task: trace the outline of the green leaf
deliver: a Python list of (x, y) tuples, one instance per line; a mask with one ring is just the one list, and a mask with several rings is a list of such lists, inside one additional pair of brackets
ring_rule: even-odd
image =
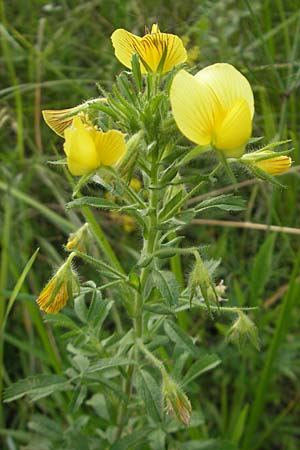
[(207, 354), (193, 364), (189, 369), (184, 377), (182, 381), (182, 385), (183, 387), (188, 385), (196, 378), (202, 374), (218, 366), (221, 362), (220, 358), (215, 354)]
[(144, 426), (143, 428), (132, 432), (126, 436), (115, 442), (110, 448), (110, 450), (132, 450), (138, 446), (141, 448), (146, 448), (145, 444), (146, 444), (148, 440), (147, 438), (149, 434), (153, 431), (153, 427), (146, 427)]
[(170, 315), (174, 316), (176, 314), (175, 311), (166, 305), (161, 303), (157, 303), (153, 304), (145, 304), (144, 306), (144, 310), (146, 310), (158, 315)]
[(183, 443), (182, 441), (178, 442), (180, 450), (238, 450), (236, 446), (230, 442), (217, 439), (211, 439), (207, 440), (194, 440)]
[(213, 208), (216, 208), (227, 211), (239, 211), (245, 209), (245, 201), (242, 197), (230, 195), (222, 195), (206, 199), (199, 204), (195, 209), (198, 212)]
[(101, 328), (103, 323), (107, 317), (115, 301), (111, 300), (105, 299), (100, 301), (99, 302), (99, 307), (97, 311), (97, 314), (95, 314), (91, 321), (94, 327), (95, 327), (99, 332)]
[(35, 401), (39, 399), (47, 396), (55, 392), (59, 391), (63, 391), (71, 388), (70, 384), (64, 377), (56, 375), (48, 374), (39, 374), (41, 375), (32, 376), (25, 379), (20, 380), (7, 388), (4, 392), (4, 402), (10, 402), (17, 399), (24, 397), (26, 395), (29, 397), (30, 401)]
[(56, 327), (67, 328), (73, 330), (80, 330), (80, 329), (77, 325), (72, 319), (65, 315), (61, 313), (54, 315), (49, 315), (45, 316), (43, 320), (48, 323), (50, 323)]
[(194, 345), (192, 340), (189, 335), (186, 334), (178, 325), (173, 322), (167, 320), (164, 324), (164, 328), (166, 333), (170, 339), (172, 341), (176, 344), (181, 347), (194, 357), (199, 357), (200, 352), (199, 351)]
[(163, 403), (162, 394), (162, 387), (158, 385), (155, 379), (147, 371), (143, 370), (139, 370), (137, 373), (137, 391), (140, 396), (143, 400), (147, 412), (155, 422), (161, 422), (162, 420)]
[(135, 361), (128, 358), (114, 357), (116, 358), (106, 358), (98, 361), (94, 363), (91, 363), (87, 371), (88, 374), (101, 371), (106, 369), (111, 368), (117, 367), (125, 365), (135, 364)]
[(268, 236), (268, 237), (261, 246), (254, 260), (251, 265), (250, 277), (251, 297), (251, 306), (257, 305), (265, 287), (272, 273), (273, 254), (275, 241), (276, 237), (275, 233)]
[(87, 394), (87, 387), (84, 385), (80, 387), (79, 386), (74, 390), (70, 403), (68, 407), (68, 413), (73, 414), (71, 413), (76, 413), (86, 398)]
[(17, 281), (17, 282), (9, 299), (5, 314), (5, 316), (2, 323), (2, 330), (4, 330), (10, 312), (12, 308), (20, 290), (21, 289), (28, 272), (29, 272), (35, 260), (39, 250), (39, 248), (38, 248), (31, 257), (26, 264), (20, 276)]
[(177, 194), (172, 197), (164, 206), (162, 210), (160, 212), (158, 217), (159, 221), (163, 221), (164, 219), (174, 208), (175, 211), (178, 204), (178, 208), (179, 208), (183, 194), (183, 190), (180, 190)]
[(156, 288), (164, 299), (171, 305), (173, 304), (177, 304), (179, 296), (179, 286), (175, 276), (172, 272), (168, 271), (160, 271), (153, 269), (148, 278), (145, 288), (145, 298), (147, 299), (151, 293), (154, 288)]
[(88, 312), (85, 302), (85, 294), (82, 294), (80, 295), (74, 299), (74, 309), (75, 313), (82, 323), (86, 323), (87, 322), (87, 318)]
[(91, 406), (94, 409), (98, 416), (107, 421), (110, 421), (110, 416), (107, 405), (107, 400), (106, 396), (100, 393), (95, 393), (90, 399), (86, 401), (86, 404)]
[(239, 414), (237, 420), (235, 421), (235, 425), (231, 436), (231, 440), (235, 443), (238, 444), (243, 434), (244, 434), (245, 424), (247, 417), (249, 408), (249, 404), (246, 404), (242, 410)]
[(85, 196), (87, 197), (82, 197), (74, 200), (66, 204), (66, 209), (79, 208), (83, 206), (88, 206), (96, 208), (106, 209), (111, 210), (115, 210), (120, 208), (120, 206), (106, 199), (102, 198), (95, 197), (91, 197)]

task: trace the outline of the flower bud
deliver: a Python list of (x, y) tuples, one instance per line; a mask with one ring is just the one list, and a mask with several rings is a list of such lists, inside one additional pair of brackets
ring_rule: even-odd
[(191, 404), (188, 398), (177, 384), (166, 374), (163, 377), (163, 393), (165, 404), (165, 408), (168, 414), (170, 414), (175, 418), (188, 427), (190, 420), (192, 409)]
[(269, 150), (260, 150), (255, 152), (249, 153), (245, 155), (241, 158), (241, 162), (244, 162), (254, 169), (258, 169), (270, 175), (279, 175), (289, 169), (292, 163), (292, 159), (285, 154), (280, 153)]
[(227, 341), (232, 342), (237, 344), (240, 349), (245, 343), (248, 338), (257, 350), (260, 350), (257, 328), (253, 321), (245, 314), (241, 310), (237, 310), (238, 317), (229, 330), (227, 334)]
[(70, 251), (75, 250), (82, 252), (86, 251), (86, 247), (88, 243), (89, 239), (89, 227), (88, 223), (85, 223), (84, 225), (75, 232), (70, 234), (68, 240), (67, 244), (65, 245), (65, 249)]
[(209, 311), (210, 309), (210, 305), (214, 303), (218, 305), (218, 295), (215, 288), (213, 281), (212, 281), (207, 269), (198, 252), (196, 252), (195, 255), (196, 262), (193, 270), (190, 276), (189, 283), (190, 297), (190, 301), (191, 301), (199, 289)]

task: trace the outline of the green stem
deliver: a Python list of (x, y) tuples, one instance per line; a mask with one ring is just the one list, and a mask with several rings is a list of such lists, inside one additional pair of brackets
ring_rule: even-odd
[[(158, 193), (157, 189), (151, 189), (149, 196), (149, 225), (146, 237), (144, 234), (143, 255), (146, 258), (154, 253), (158, 236), (157, 229), (158, 203)], [(136, 337), (142, 337), (143, 333), (143, 320), (142, 316), (143, 302), (143, 294), (145, 286), (150, 269), (150, 265), (142, 269), (141, 274), (141, 293), (136, 295), (135, 304), (135, 313), (134, 326)], [(158, 164), (156, 159), (156, 155), (153, 154), (151, 164), (151, 173), (150, 186), (156, 186), (158, 181)]]

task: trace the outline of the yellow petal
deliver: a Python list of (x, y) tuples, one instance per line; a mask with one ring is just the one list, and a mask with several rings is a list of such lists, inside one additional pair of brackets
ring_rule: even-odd
[(122, 64), (128, 68), (131, 68), (131, 62), (133, 54), (137, 53), (136, 47), (142, 38), (131, 33), (123, 29), (118, 29), (113, 32), (111, 37), (112, 43), (115, 50), (115, 56)]
[(100, 158), (97, 152), (93, 138), (94, 129), (89, 131), (84, 125), (78, 115), (73, 121), (72, 127), (65, 130), (65, 139), (64, 150), (67, 156), (68, 165), (70, 172), (74, 175), (83, 175), (88, 173), (100, 166)]
[(272, 175), (278, 175), (284, 172), (290, 168), (292, 162), (291, 158), (285, 155), (281, 155), (277, 156), (273, 157), (275, 158), (271, 158), (264, 160), (262, 160), (255, 162), (255, 165), (266, 172)]
[(97, 132), (97, 136), (95, 141), (97, 153), (102, 165), (113, 165), (125, 154), (126, 150), (126, 146), (124, 136), (122, 133), (116, 130), (111, 130), (105, 133), (100, 131)]
[(137, 53), (140, 57), (141, 69), (142, 73), (147, 73), (147, 67), (153, 72), (157, 72), (159, 65), (165, 53), (165, 58), (163, 68), (160, 68), (161, 72), (168, 72), (176, 65), (183, 62), (187, 59), (187, 53), (180, 38), (176, 35), (165, 33), (161, 33), (157, 25), (153, 25), (150, 33), (141, 38), (123, 29), (119, 29), (114, 32), (111, 37), (117, 59), (128, 68), (131, 68), (131, 62), (133, 54)]
[(252, 89), (247, 79), (232, 65), (225, 63), (216, 63), (218, 64), (211, 65), (198, 72), (195, 76), (196, 79), (208, 85), (212, 90), (219, 100), (224, 110), (227, 111), (231, 108), (233, 104), (237, 99), (244, 98), (247, 102), (249, 107), (251, 118), (252, 120), (254, 113), (254, 101)]
[(60, 286), (55, 295), (53, 299), (51, 298), (53, 292), (56, 288), (57, 280), (54, 276), (42, 291), (36, 301), (41, 310), (45, 311), (47, 313), (55, 314), (59, 312), (65, 305), (68, 299), (67, 283), (63, 282)]
[(214, 133), (213, 145), (218, 149), (224, 151), (228, 157), (239, 157), (244, 151), (245, 146), (251, 136), (252, 126), (251, 114), (250, 112), (249, 105), (244, 98), (241, 98), (236, 101), (227, 113), (224, 119), (219, 126), (215, 128)]
[(170, 96), (171, 104), (174, 118), (181, 132), (190, 140), (200, 145), (207, 145), (211, 143), (213, 136), (213, 128), (215, 123), (219, 118), (222, 112), (216, 98), (212, 95), (212, 91), (203, 83), (182, 69), (174, 78), (171, 89)]
[(161, 31), (160, 30), (158, 24), (153, 24), (151, 30), (151, 34), (157, 33)]
[[(72, 125), (73, 118), (77, 113), (78, 106), (73, 108), (66, 109), (60, 110), (46, 110), (42, 111), (43, 117), (47, 125), (57, 134), (62, 137), (64, 137), (64, 130)], [(72, 114), (73, 110), (75, 112)], [(67, 115), (69, 117), (64, 117)]]

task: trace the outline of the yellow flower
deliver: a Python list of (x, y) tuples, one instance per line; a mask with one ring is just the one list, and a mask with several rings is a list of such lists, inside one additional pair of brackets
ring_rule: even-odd
[(142, 37), (137, 36), (123, 29), (118, 29), (114, 31), (111, 37), (117, 59), (126, 67), (131, 69), (131, 63), (133, 55), (137, 53), (139, 57), (141, 70), (142, 73), (153, 72), (160, 72), (164, 73), (169, 71), (175, 66), (186, 61), (187, 57), (186, 51), (180, 38), (176, 35), (160, 32), (158, 25), (154, 24), (152, 27), (151, 32)]
[(73, 175), (85, 175), (103, 165), (112, 165), (118, 161), (126, 152), (126, 146), (123, 134), (116, 130), (111, 130), (107, 132), (103, 132), (90, 125), (84, 124), (80, 116), (77, 116), (73, 119), (72, 126), (66, 129), (64, 133), (65, 141), (64, 146), (64, 150), (67, 156), (68, 168)]
[(193, 76), (182, 69), (174, 78), (171, 89), (170, 97), (173, 114), (180, 131), (193, 142), (202, 146), (211, 145), (217, 149), (223, 151), (226, 157), (239, 157), (243, 153), (252, 131), (252, 120), (254, 113), (254, 101), (252, 89), (247, 79), (236, 69), (231, 64), (219, 63), (207, 67)]
[[(255, 166), (267, 173), (271, 175), (278, 175), (284, 172), (290, 168), (292, 161), (290, 157), (286, 155), (279, 155), (272, 158), (261, 160), (255, 162)], [(271, 152), (269, 153), (274, 153), (276, 156), (276, 152)]]

